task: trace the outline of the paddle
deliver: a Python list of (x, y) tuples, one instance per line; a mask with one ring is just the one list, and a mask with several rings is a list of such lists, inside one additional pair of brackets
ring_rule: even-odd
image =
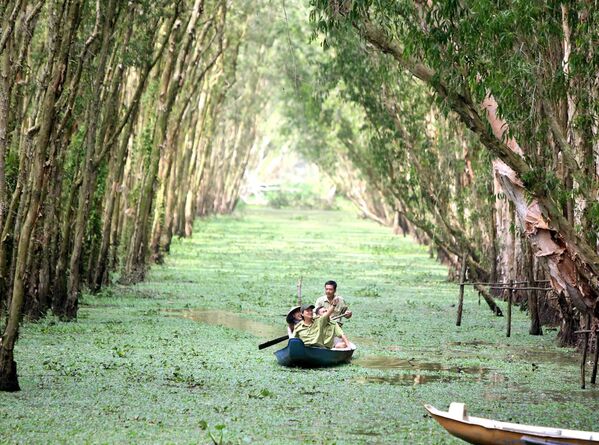
[[(283, 341), (289, 338), (289, 335), (285, 335), (278, 338), (259, 344), (259, 350), (261, 350), (265, 348), (273, 345)], [(333, 321), (343, 317), (343, 315), (337, 315), (339, 316), (332, 317), (331, 320)]]
[(289, 339), (289, 335), (285, 335), (280, 337), (266, 342), (259, 345), (259, 350), (263, 349), (270, 346), (278, 343), (285, 340), (285, 339)]

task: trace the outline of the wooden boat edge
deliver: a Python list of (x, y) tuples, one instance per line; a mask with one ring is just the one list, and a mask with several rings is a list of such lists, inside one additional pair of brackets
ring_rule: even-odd
[(452, 434), (454, 434), (443, 423), (440, 419), (447, 421), (456, 422), (462, 425), (474, 426), (490, 430), (494, 430), (507, 433), (520, 434), (535, 437), (554, 439), (584, 441), (588, 443), (595, 443), (599, 444), (599, 433), (590, 431), (585, 431), (555, 428), (549, 427), (539, 427), (534, 425), (520, 424), (515, 423), (498, 421), (491, 419), (470, 416), (465, 413), (461, 416), (440, 410), (431, 405), (425, 403), (424, 407), (435, 420)]

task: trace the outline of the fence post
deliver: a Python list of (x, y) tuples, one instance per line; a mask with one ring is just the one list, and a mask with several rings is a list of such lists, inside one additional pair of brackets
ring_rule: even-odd
[(466, 254), (464, 251), (462, 254), (462, 258), (460, 274), (460, 281), (459, 300), (458, 304), (457, 315), (456, 326), (461, 326), (463, 306), (464, 290), (465, 284), (464, 286), (466, 267)]
[(508, 305), (507, 324), (507, 328), (506, 337), (510, 337), (511, 335), (511, 327), (512, 307), (513, 293), (515, 293), (514, 282), (514, 280), (510, 280), (510, 288), (508, 292)]
[(599, 356), (599, 332), (596, 328), (595, 331), (595, 349), (593, 365), (591, 377), (591, 384), (595, 384), (596, 382), (597, 371)]

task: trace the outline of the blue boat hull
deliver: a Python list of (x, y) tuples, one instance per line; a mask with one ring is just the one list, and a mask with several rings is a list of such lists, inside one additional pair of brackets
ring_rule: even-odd
[(341, 349), (339, 350), (305, 346), (301, 339), (291, 338), (285, 348), (279, 350), (274, 353), (279, 364), (283, 366), (294, 367), (303, 367), (308, 368), (332, 366), (347, 362), (350, 360), (355, 349)]

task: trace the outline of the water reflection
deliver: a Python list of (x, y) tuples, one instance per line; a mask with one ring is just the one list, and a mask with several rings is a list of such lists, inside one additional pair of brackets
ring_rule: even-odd
[(530, 393), (530, 388), (526, 386), (516, 384), (512, 382), (504, 375), (496, 372), (491, 372), (485, 380), (485, 386), (482, 392), (483, 399), (490, 401), (510, 401), (515, 399), (513, 394), (520, 393)]
[(382, 376), (361, 376), (351, 380), (356, 383), (385, 383), (395, 385), (416, 385), (434, 382), (449, 382), (458, 377), (455, 376), (429, 375), (417, 374), (394, 374), (396, 375)]
[(540, 398), (547, 398), (552, 401), (559, 402), (570, 402), (577, 401), (581, 402), (590, 400), (593, 401), (599, 400), (599, 389), (585, 389), (587, 390), (569, 391), (541, 391)]
[(508, 356), (508, 360), (514, 360), (530, 362), (547, 362), (565, 365), (576, 365), (579, 360), (577, 353), (573, 350), (568, 351), (568, 349), (564, 349), (564, 351), (547, 350), (539, 349), (521, 349), (523, 350), (516, 351)]
[(488, 368), (480, 367), (447, 366), (440, 363), (428, 362), (419, 362), (413, 359), (400, 359), (395, 357), (379, 356), (367, 356), (353, 361), (354, 364), (362, 367), (374, 369), (394, 369), (418, 371), (446, 371), (460, 374), (479, 375), (483, 376), (488, 372)]
[(481, 340), (472, 340), (470, 341), (459, 341), (451, 342), (447, 343), (450, 345), (457, 346), (480, 346), (495, 345), (492, 343), (487, 341)]
[(240, 330), (249, 333), (258, 337), (268, 338), (279, 337), (286, 334), (284, 328), (270, 325), (246, 318), (237, 313), (214, 309), (190, 309), (174, 312), (176, 315), (199, 322), (212, 325), (217, 325), (232, 329)]
[(487, 378), (489, 372), (489, 368), (477, 367), (447, 366), (440, 363), (428, 362), (420, 362), (413, 359), (406, 360), (394, 357), (376, 356), (369, 356), (356, 359), (352, 363), (361, 367), (373, 369), (411, 371), (407, 373), (403, 372), (380, 376), (361, 376), (352, 380), (357, 383), (385, 383), (395, 385), (417, 385), (435, 382), (450, 382), (457, 379), (464, 380), (464, 378), (474, 381), (482, 381)]

